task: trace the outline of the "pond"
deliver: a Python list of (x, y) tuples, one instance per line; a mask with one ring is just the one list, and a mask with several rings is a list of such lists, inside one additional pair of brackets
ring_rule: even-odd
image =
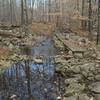
[(42, 56), (42, 61), (41, 63), (37, 63), (29, 59), (27, 60), (18, 62), (14, 64), (7, 69), (6, 69), (2, 75), (0, 75), (0, 100), (57, 100), (57, 97), (63, 94), (64, 91), (63, 88), (64, 79), (56, 74), (55, 71), (55, 67), (54, 60), (53, 56), (57, 54), (56, 52), (57, 52), (53, 45), (53, 42), (51, 38), (46, 38), (46, 40), (44, 40), (40, 43), (33, 47), (26, 47), (28, 46), (21, 47), (21, 54), (24, 55), (24, 54), (27, 55), (28, 58), (29, 56), (30, 55), (39, 57)]

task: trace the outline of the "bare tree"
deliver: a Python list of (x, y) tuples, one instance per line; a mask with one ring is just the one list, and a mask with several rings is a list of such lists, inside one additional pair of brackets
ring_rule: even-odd
[(97, 44), (99, 44), (100, 42), (100, 0), (98, 0), (98, 20), (97, 33)]

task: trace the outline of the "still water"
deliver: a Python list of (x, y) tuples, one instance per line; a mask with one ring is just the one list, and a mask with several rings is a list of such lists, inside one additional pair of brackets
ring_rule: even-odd
[(63, 94), (63, 83), (64, 79), (62, 77), (58, 77), (55, 73), (55, 70), (54, 59), (51, 57), (57, 54), (56, 51), (56, 49), (54, 48), (52, 39), (48, 38), (47, 38), (40, 43), (33, 47), (29, 47), (25, 46), (26, 47), (21, 47), (21, 54), (29, 56), (29, 55), (36, 56), (42, 56), (42, 63), (36, 63), (33, 61), (29, 59), (30, 60), (22, 61), (18, 62), (12, 65), (7, 69), (5, 70), (3, 74), (0, 75), (0, 100), (57, 100), (57, 96), (61, 96), (59, 95)]

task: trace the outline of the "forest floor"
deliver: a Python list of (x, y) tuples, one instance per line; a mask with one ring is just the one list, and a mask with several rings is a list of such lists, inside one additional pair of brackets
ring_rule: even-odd
[[(10, 31), (6, 33), (0, 33), (0, 67), (1, 71), (9, 66), (14, 63), (20, 61), (18, 60), (26, 59), (26, 57), (21, 55), (20, 54), (20, 48), (23, 47), (31, 47), (37, 44), (39, 44), (43, 45), (41, 39), (45, 38), (44, 39), (44, 40), (52, 37), (54, 44), (55, 48), (56, 48), (61, 52), (55, 56), (54, 56), (56, 67), (56, 73), (61, 75), (62, 78), (63, 76), (65, 80), (64, 84), (65, 86), (63, 90), (66, 92), (62, 95), (65, 97), (64, 100), (100, 100), (100, 49), (98, 45), (98, 49), (95, 42), (96, 41), (89, 41), (88, 38), (86, 38), (87, 33), (83, 32), (82, 30), (76, 29), (71, 30), (71, 33), (59, 33), (54, 32), (54, 29), (55, 25), (48, 24), (34, 23), (32, 25), (28, 27), (29, 32), (28, 33), (28, 34), (24, 32), (23, 31), (21, 35), (20, 32), (12, 33), (14, 32)], [(73, 51), (80, 51), (80, 50), (85, 53), (83, 55), (80, 53), (73, 53)], [(70, 51), (69, 49), (70, 47)]]
[[(41, 42), (41, 38), (46, 37), (44, 36), (49, 37), (50, 37), (52, 32), (53, 30), (54, 32), (54, 25), (49, 24), (51, 23), (46, 24), (44, 23), (45, 24), (39, 23), (32, 23), (32, 25), (29, 25), (27, 29), (28, 30), (28, 34), (24, 32), (21, 32), (21, 29), (14, 29), (13, 31), (11, 30), (2, 30), (1, 28), (0, 33), (0, 56), (1, 54), (0, 59), (0, 69), (4, 69), (11, 64), (15, 62), (13, 62), (9, 59), (11, 58), (11, 59), (13, 58), (14, 59), (18, 58), (19, 54), (18, 56), (18, 52), (20, 52), (20, 48), (24, 46), (28, 46), (31, 47), (35, 45), (39, 42)], [(17, 30), (19, 31), (16, 31)]]
[(51, 34), (55, 29), (55, 24), (47, 23), (34, 23), (36, 22), (32, 23), (32, 24), (33, 25), (29, 26), (29, 30), (33, 31), (31, 32), (36, 32), (38, 34), (43, 35), (47, 35), (45, 36), (50, 35), (51, 35)]
[[(60, 74), (61, 76), (65, 78), (65, 88), (64, 100), (99, 100), (100, 98), (100, 63), (100, 48), (97, 48), (95, 42), (89, 42), (86, 37), (80, 37), (79, 35), (67, 33), (68, 34), (64, 33), (63, 34), (59, 33), (60, 34), (55, 34), (54, 39), (54, 41), (56, 48), (59, 48), (61, 53), (55, 57), (56, 69), (56, 73)], [(84, 52), (83, 54), (81, 53)], [(78, 52), (75, 52), (76, 51)]]

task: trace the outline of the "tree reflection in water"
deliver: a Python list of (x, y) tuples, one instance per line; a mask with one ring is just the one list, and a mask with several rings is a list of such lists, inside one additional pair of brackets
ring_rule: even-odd
[(56, 98), (59, 92), (58, 85), (54, 82), (57, 81), (55, 77), (54, 76), (54, 65), (52, 63), (51, 58), (48, 59), (44, 59), (43, 64), (39, 64), (33, 63), (33, 61), (28, 60), (20, 62), (17, 63), (12, 65), (10, 68), (6, 69), (2, 75), (0, 77), (0, 95), (2, 98), (0, 100), (8, 100), (14, 95), (16, 95), (15, 100), (56, 100)]
[[(64, 81), (62, 77), (59, 75), (55, 74), (55, 65), (51, 62), (54, 62), (54, 59), (49, 56), (45, 54), (43, 59), (43, 63), (39, 64), (35, 63), (31, 60), (30, 61), (30, 56), (32, 52), (30, 48), (26, 46), (26, 47), (23, 48), (24, 50), (23, 54), (27, 55), (28, 60), (25, 60), (12, 65), (12, 66), (4, 71), (0, 76), (0, 100), (57, 100), (57, 96), (61, 95), (62, 94), (62, 90)], [(52, 43), (49, 42), (51, 41), (49, 38), (43, 47), (39, 47), (42, 49), (36, 48), (35, 47), (35, 51), (40, 52), (46, 50), (47, 54), (51, 54), (49, 53), (52, 52), (52, 56), (54, 51), (50, 50), (53, 48)], [(48, 48), (49, 45), (49, 50)]]

